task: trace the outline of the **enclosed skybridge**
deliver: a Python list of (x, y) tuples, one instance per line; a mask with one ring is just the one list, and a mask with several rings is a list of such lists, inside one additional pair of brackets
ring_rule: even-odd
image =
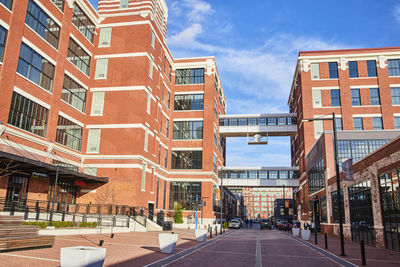
[(299, 187), (299, 167), (219, 167), (219, 177), (223, 179), (223, 185), (229, 187), (229, 186), (236, 187)]
[(279, 114), (228, 114), (220, 115), (219, 130), (220, 135), (224, 137), (247, 137), (249, 144), (268, 144), (268, 136), (295, 136), (297, 133), (297, 113), (281, 113)]

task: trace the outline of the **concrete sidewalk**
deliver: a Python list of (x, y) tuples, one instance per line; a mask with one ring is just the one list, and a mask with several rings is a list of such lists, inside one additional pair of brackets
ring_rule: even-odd
[[(373, 247), (366, 245), (365, 246), (366, 261), (367, 265), (365, 266), (377, 266), (381, 267), (392, 266), (400, 266), (400, 252), (393, 251), (391, 250)], [(315, 235), (312, 233), (309, 241), (307, 241), (310, 245), (316, 246), (337, 256), (341, 255), (340, 254), (340, 239), (336, 237), (331, 236), (327, 236), (328, 244), (328, 248), (329, 249), (325, 250), (325, 241), (324, 234), (318, 233), (317, 236), (317, 245), (315, 245)], [(346, 260), (359, 266), (362, 266), (361, 255), (361, 250), (360, 243), (356, 242), (353, 242), (349, 240), (345, 240), (345, 251), (346, 257), (340, 257)]]

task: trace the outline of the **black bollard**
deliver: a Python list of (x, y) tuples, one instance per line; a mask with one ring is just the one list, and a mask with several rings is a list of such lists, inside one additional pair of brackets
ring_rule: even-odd
[(365, 249), (364, 240), (361, 240), (360, 243), (361, 247), (361, 251), (362, 265), (366, 265)]
[(25, 207), (24, 220), (27, 220), (28, 218), (29, 210), (28, 206)]
[(102, 246), (104, 242), (104, 240), (100, 240), (99, 242), (99, 246)]
[(209, 228), (210, 234), (210, 239), (212, 239), (212, 227)]
[(111, 238), (115, 237), (114, 236), (114, 233), (111, 233)]
[(222, 224), (220, 227), (220, 235), (222, 235)]
[(318, 229), (314, 228), (315, 238), (315, 245), (319, 244), (318, 243), (317, 236), (317, 230)]
[(215, 235), (217, 238), (218, 235), (217, 226), (215, 226)]
[(325, 249), (328, 249), (328, 242), (327, 237), (327, 233), (324, 234), (325, 240)]

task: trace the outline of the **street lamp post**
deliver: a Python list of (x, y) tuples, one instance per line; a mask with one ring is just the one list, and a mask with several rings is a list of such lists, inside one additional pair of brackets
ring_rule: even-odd
[(59, 167), (57, 164), (56, 173), (55, 180), (55, 184), (53, 194), (52, 202), (52, 206), (50, 214), (50, 226), (53, 226), (53, 220), (54, 208), (56, 197), (57, 191), (57, 187), (59, 171)]
[(221, 184), (220, 195), (221, 203), (220, 218), (220, 224), (222, 230), (222, 224), (223, 216), (222, 212), (223, 214), (223, 175), (221, 175)]
[(340, 172), (339, 167), (338, 157), (337, 138), (336, 119), (334, 111), (332, 114), (332, 118), (320, 118), (304, 119), (302, 120), (303, 122), (320, 120), (321, 121), (327, 120), (331, 120), (333, 124), (333, 135), (335, 166), (336, 181), (337, 187), (337, 197), (339, 213), (339, 226), (340, 238), (341, 252), (340, 256), (346, 256), (344, 246), (343, 222), (342, 220), (343, 218), (342, 210), (341, 191), (339, 172)]
[(285, 203), (285, 184), (283, 184), (283, 213), (284, 217), (286, 215), (285, 208), (286, 210)]

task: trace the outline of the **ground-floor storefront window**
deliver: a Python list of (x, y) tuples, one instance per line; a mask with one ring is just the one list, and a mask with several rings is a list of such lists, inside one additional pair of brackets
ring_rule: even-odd
[[(339, 205), (337, 191), (333, 191), (331, 194), (332, 212), (332, 222), (335, 223), (339, 223)], [(340, 190), (341, 196), (341, 203), (342, 219), (343, 224), (345, 221), (344, 204), (344, 200), (343, 191), (342, 189)]]
[(400, 251), (400, 184), (399, 186), (400, 179), (400, 167), (398, 169), (389, 173), (384, 174), (379, 176), (380, 183), (380, 187), (382, 206), (382, 212), (385, 235), (386, 248), (394, 250)]
[[(66, 206), (69, 204), (75, 204), (76, 202), (77, 187), (74, 183), (74, 181), (65, 179), (60, 179), (57, 183), (57, 187), (55, 199), (56, 207), (55, 205), (55, 210), (60, 211), (65, 210)], [(50, 204), (53, 200), (55, 184), (55, 179), (51, 179), (49, 184), (49, 188), (47, 198), (47, 199)]]
[(190, 210), (194, 209), (193, 204), (197, 201), (201, 201), (201, 182), (171, 182), (170, 189), (170, 195), (169, 208), (170, 210), (174, 209), (176, 204), (181, 204), (183, 210)]

